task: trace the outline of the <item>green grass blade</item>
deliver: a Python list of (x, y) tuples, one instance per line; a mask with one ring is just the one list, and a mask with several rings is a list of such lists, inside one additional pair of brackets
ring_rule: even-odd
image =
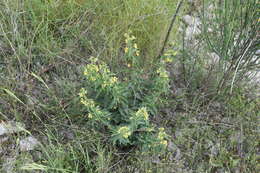
[(8, 95), (12, 97), (19, 102), (23, 104), (25, 103), (21, 101), (14, 93), (7, 89), (3, 88), (1, 89), (4, 90)]
[(37, 79), (42, 83), (44, 84), (47, 89), (49, 89), (48, 85), (47, 85), (41, 77), (32, 72), (31, 75), (33, 76)]

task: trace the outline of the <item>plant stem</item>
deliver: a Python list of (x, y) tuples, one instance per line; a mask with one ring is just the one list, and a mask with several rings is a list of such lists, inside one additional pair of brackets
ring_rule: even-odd
[(157, 59), (161, 59), (159, 58), (163, 55), (165, 48), (165, 47), (169, 39), (170, 33), (170, 32), (172, 29), (174, 23), (176, 19), (177, 15), (179, 12), (180, 8), (182, 5), (184, 0), (180, 0), (177, 6), (176, 11), (174, 15), (172, 17), (171, 23), (167, 31), (167, 32), (162, 48), (157, 58)]

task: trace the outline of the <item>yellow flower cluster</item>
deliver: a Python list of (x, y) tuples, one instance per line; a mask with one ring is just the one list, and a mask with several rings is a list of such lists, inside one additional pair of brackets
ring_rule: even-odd
[(95, 103), (92, 99), (88, 99), (86, 96), (87, 94), (87, 90), (83, 88), (82, 88), (79, 93), (80, 101), (81, 103), (88, 107), (95, 107)]
[(95, 103), (94, 100), (90, 99), (89, 99), (85, 97), (86, 98), (81, 98), (80, 102), (84, 105), (89, 108), (94, 108), (95, 107)]
[(84, 75), (88, 78), (87, 79), (93, 82), (94, 80), (95, 82), (97, 78), (96, 76), (100, 69), (98, 66), (99, 65), (92, 64), (88, 64), (85, 69), (84, 71)]
[(178, 54), (178, 52), (173, 50), (171, 50), (167, 51), (164, 55), (165, 56), (163, 60), (165, 63), (170, 63), (174, 60), (172, 58)]
[(121, 136), (126, 139), (131, 135), (131, 131), (129, 127), (127, 126), (123, 126), (119, 128), (117, 133)]
[(137, 111), (135, 115), (137, 118), (141, 118), (145, 120), (148, 120), (149, 116), (149, 115), (146, 108), (144, 107), (141, 108)]
[[(79, 93), (80, 101), (81, 103), (87, 107), (90, 112), (88, 115), (88, 118), (91, 119), (95, 118), (99, 118), (104, 115), (104, 111), (103, 113), (102, 111), (98, 105), (97, 105), (93, 99), (91, 99), (87, 98), (87, 90), (83, 88), (82, 88)], [(108, 119), (109, 121), (109, 117), (105, 117)]]
[(139, 56), (140, 55), (140, 51), (138, 49), (136, 52), (136, 56)]
[(90, 112), (88, 115), (89, 120), (90, 119), (94, 118), (93, 117), (93, 116)]
[(103, 82), (102, 87), (102, 88), (111, 87), (115, 85), (118, 81), (118, 78), (116, 77), (113, 77), (109, 78)]
[(93, 63), (95, 63), (99, 60), (95, 57), (91, 56), (90, 59), (90, 61)]
[(167, 140), (164, 140), (160, 141), (160, 145), (161, 144), (165, 146), (167, 146), (168, 143)]
[(151, 132), (154, 131), (154, 128), (152, 127), (146, 129), (147, 132)]
[(86, 107), (90, 108), (94, 108), (96, 105), (94, 101), (94, 100), (87, 98), (86, 94), (87, 96), (87, 90), (84, 88), (82, 88), (79, 93), (80, 101), (80, 102), (86, 106)]
[(139, 52), (138, 47), (136, 43), (133, 43), (133, 39), (134, 40), (137, 38), (134, 36), (130, 36), (129, 34), (125, 33), (124, 35), (125, 39), (126, 37), (125, 42), (127, 46), (124, 48), (125, 53), (127, 53), (131, 50), (130, 49), (134, 48), (134, 49), (133, 53), (134, 52), (136, 56), (139, 56), (140, 54), (140, 50)]
[(126, 38), (125, 42), (126, 44), (130, 42), (128, 41), (132, 41), (136, 39), (136, 37), (135, 36), (131, 36), (127, 33), (125, 33), (124, 36)]
[(167, 135), (164, 130), (164, 128), (159, 128), (158, 138), (159, 140), (159, 144), (160, 144), (166, 147), (168, 143), (167, 140), (164, 139), (168, 136)]
[(172, 58), (168, 57), (167, 57), (163, 60), (167, 63), (171, 63), (173, 61)]
[(99, 62), (97, 65), (97, 58), (91, 57), (91, 59), (90, 57), (91, 63), (87, 65), (84, 71), (84, 74), (89, 81), (92, 82), (99, 81), (101, 85), (102, 88), (111, 87), (115, 85), (118, 81), (118, 78), (116, 77), (111, 77), (112, 74), (111, 74), (110, 70), (107, 65), (103, 62)]
[(87, 90), (83, 88), (82, 88), (79, 93), (79, 97), (82, 98), (86, 96), (87, 92)]
[(175, 56), (179, 53), (176, 51), (169, 51), (165, 53), (164, 56)]
[(99, 67), (97, 65), (93, 64), (88, 64), (87, 67), (84, 72), (84, 75), (88, 75), (90, 71), (91, 72), (98, 72), (99, 71)]
[(126, 52), (124, 53), (128, 53), (129, 49), (128, 47), (125, 47), (124, 51)]
[(169, 78), (168, 73), (164, 68), (160, 67), (157, 71), (157, 72), (161, 78), (168, 78), (168, 76)]

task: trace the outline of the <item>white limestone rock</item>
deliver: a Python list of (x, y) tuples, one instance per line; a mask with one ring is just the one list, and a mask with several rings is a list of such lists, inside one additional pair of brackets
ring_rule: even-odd
[(11, 134), (15, 133), (26, 130), (24, 128), (24, 124), (18, 122), (14, 122), (10, 121), (8, 122), (1, 122), (0, 125), (0, 136), (7, 134)]
[(28, 137), (21, 140), (20, 141), (19, 146), (21, 151), (30, 151), (35, 149), (40, 143), (35, 137), (31, 136)]

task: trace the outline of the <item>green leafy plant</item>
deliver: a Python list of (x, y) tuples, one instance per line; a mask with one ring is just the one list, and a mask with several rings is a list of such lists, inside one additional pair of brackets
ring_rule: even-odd
[(86, 87), (81, 89), (79, 94), (81, 103), (85, 106), (88, 112), (88, 117), (90, 121), (97, 126), (100, 125), (108, 129), (111, 135), (110, 137), (113, 143), (112, 144), (125, 146), (130, 145), (135, 145), (142, 146), (143, 149), (154, 149), (159, 150), (167, 146), (167, 134), (165, 133), (163, 128), (156, 130), (153, 124), (149, 122), (150, 115), (154, 115), (157, 111), (158, 107), (163, 100), (161, 97), (169, 92), (169, 82), (168, 73), (166, 69), (166, 64), (169, 60), (169, 57), (162, 59), (154, 69), (150, 69), (150, 71), (146, 71), (142, 68), (140, 52), (135, 42), (136, 38), (128, 34), (125, 34), (125, 43), (124, 54), (122, 64), (126, 66), (120, 73), (120, 77), (111, 71), (108, 65), (104, 62), (92, 57), (90, 59), (90, 63), (85, 67), (84, 74), (86, 78)]

